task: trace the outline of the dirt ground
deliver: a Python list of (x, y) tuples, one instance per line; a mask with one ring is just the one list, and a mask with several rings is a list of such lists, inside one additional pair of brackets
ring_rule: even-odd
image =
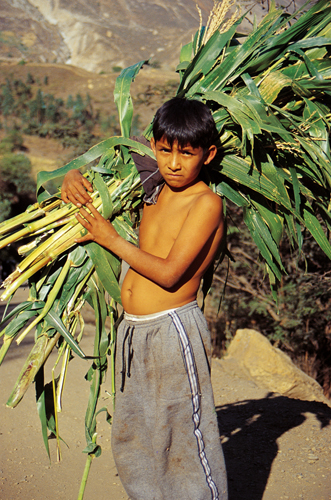
[[(227, 466), (229, 485), (229, 500), (331, 500), (331, 408), (321, 403), (295, 400), (269, 393), (251, 381), (227, 374), (223, 369), (221, 360), (214, 359), (212, 369), (212, 379), (222, 442)], [(62, 445), (63, 460), (56, 462), (55, 441), (51, 440), (51, 464), (44, 449), (35, 402), (34, 387), (30, 388), (23, 400), (14, 411), (4, 406), (33, 342), (32, 336), (19, 346), (12, 346), (0, 370), (1, 389), (0, 394), (0, 500), (76, 500), (86, 457), (82, 452), (85, 446), (84, 417), (90, 385), (83, 379), (90, 363), (76, 357), (70, 363), (59, 424), (62, 437), (69, 447)], [(89, 500), (101, 499), (118, 500), (128, 498), (118, 478), (112, 457), (110, 442), (110, 428), (101, 412), (98, 418), (98, 441), (102, 448), (102, 455), (93, 461), (84, 499)], [(89, 324), (81, 344), (84, 351), (88, 353), (92, 350), (93, 324)], [(111, 402), (104, 391), (102, 407), (107, 404), (111, 412)], [(22, 290), (16, 300), (21, 300), (26, 292)], [(109, 389), (109, 382), (105, 382), (104, 390)]]

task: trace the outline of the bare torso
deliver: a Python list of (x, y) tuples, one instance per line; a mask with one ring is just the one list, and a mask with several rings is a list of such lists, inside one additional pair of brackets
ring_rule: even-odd
[[(125, 311), (131, 314), (140, 315), (150, 314), (177, 307), (187, 304), (196, 298), (202, 276), (212, 261), (214, 257), (223, 235), (223, 227), (221, 223), (213, 232), (196, 259), (190, 266), (177, 284), (171, 288), (164, 288), (130, 268), (127, 273), (122, 286), (122, 303)], [(210, 196), (215, 197), (215, 202), (219, 203), (219, 199), (204, 183), (200, 182), (183, 193), (173, 193), (166, 189), (162, 190), (156, 205), (144, 205), (143, 216), (140, 227), (140, 249), (161, 258), (166, 258), (174, 244), (193, 206), (201, 196)], [(198, 233), (195, 238), (200, 238)]]

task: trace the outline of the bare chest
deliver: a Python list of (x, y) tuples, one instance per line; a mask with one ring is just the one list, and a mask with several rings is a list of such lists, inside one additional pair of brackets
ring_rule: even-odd
[(166, 257), (171, 249), (178, 236), (188, 214), (189, 208), (189, 204), (185, 203), (181, 203), (170, 206), (160, 204), (144, 206), (143, 217), (140, 225), (139, 240), (141, 249), (160, 257)]

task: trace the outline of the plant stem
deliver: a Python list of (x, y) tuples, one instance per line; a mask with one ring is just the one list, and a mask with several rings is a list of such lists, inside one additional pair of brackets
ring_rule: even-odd
[(3, 344), (0, 350), (0, 365), (1, 365), (4, 358), (14, 338), (13, 336), (7, 336), (5, 335), (3, 340)]
[(59, 292), (70, 268), (71, 262), (68, 258), (67, 260), (47, 297), (47, 300), (44, 307), (42, 311), (35, 320), (30, 323), (28, 327), (24, 330), (17, 340), (18, 346), (21, 342), (30, 331), (35, 326), (43, 319), (51, 308), (57, 295)]
[(29, 268), (23, 273), (19, 275), (15, 281), (8, 286), (3, 294), (1, 295), (0, 300), (7, 300), (25, 281), (39, 270), (49, 263), (51, 260), (50, 256), (45, 258), (39, 261), (30, 268)]
[[(83, 500), (83, 498), (87, 481), (89, 473), (93, 458), (94, 458), (94, 454), (88, 454), (86, 461), (82, 479), (78, 496), (77, 500)], [(92, 438), (92, 442), (95, 443), (97, 437), (97, 433), (95, 433)]]

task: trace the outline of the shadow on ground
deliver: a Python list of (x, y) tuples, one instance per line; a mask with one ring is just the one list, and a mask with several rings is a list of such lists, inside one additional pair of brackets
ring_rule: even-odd
[(305, 412), (315, 415), (322, 428), (331, 424), (331, 409), (322, 403), (296, 400), (270, 393), (266, 398), (255, 400), (245, 400), (231, 404), (216, 407), (228, 475), (229, 495), (229, 500), (261, 500), (265, 490), (273, 461), (278, 453), (277, 439), (284, 433), (295, 427), (300, 426), (306, 419)]

